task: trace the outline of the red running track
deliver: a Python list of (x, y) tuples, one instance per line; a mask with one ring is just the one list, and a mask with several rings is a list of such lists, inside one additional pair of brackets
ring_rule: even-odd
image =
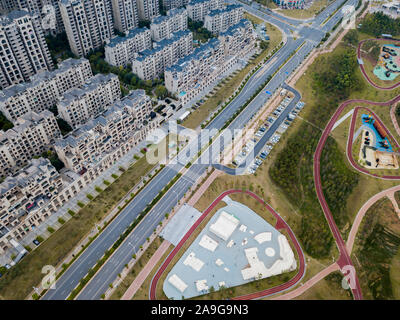
[[(325, 128), (321, 137), (318, 143), (317, 148), (314, 154), (314, 178), (316, 193), (325, 216), (334, 237), (340, 253), (337, 263), (341, 269), (345, 266), (354, 266), (346, 249), (346, 246), (335, 223), (331, 212), (323, 195), (320, 171), (320, 161), (323, 148), (332, 129), (344, 109), (349, 105), (353, 103), (363, 103), (382, 106), (388, 106), (400, 101), (400, 96), (386, 102), (374, 102), (362, 99), (357, 99), (349, 100), (341, 104), (332, 117)], [(362, 300), (362, 294), (357, 275), (355, 273), (355, 288), (352, 289), (353, 295), (356, 300)], [(355, 169), (365, 173), (366, 170), (360, 169), (351, 156), (349, 159)], [(399, 179), (399, 177), (390, 176), (386, 179)], [(353, 126), (351, 133), (354, 133), (354, 122), (352, 121)], [(376, 119), (382, 124), (379, 118)], [(351, 138), (354, 136), (350, 133)], [(351, 148), (350, 153), (351, 155)]]
[(278, 229), (286, 229), (293, 244), (294, 245), (298, 255), (300, 265), (298, 273), (291, 279), (287, 282), (281, 285), (258, 292), (249, 294), (234, 298), (240, 300), (257, 299), (286, 290), (298, 283), (304, 275), (305, 271), (305, 258), (302, 250), (293, 232), (287, 224), (273, 208), (266, 203), (259, 197), (255, 194), (249, 191), (235, 190), (228, 190), (223, 193), (209, 206), (185, 235), (174, 249), (165, 260), (153, 278), (151, 283), (149, 296), (151, 300), (156, 300), (156, 288), (159, 280), (163, 273), (180, 249), (198, 226), (222, 199), (227, 195), (234, 193), (241, 193), (243, 192), (249, 195), (265, 206), (268, 211), (273, 214), (277, 221), (275, 228)]
[[(365, 79), (374, 87), (381, 90), (391, 90), (400, 86), (400, 82), (397, 83), (389, 87), (382, 87), (374, 83), (369, 77), (366, 71), (365, 70), (364, 65), (360, 64), (359, 65), (360, 69), (363, 74)], [(360, 59), (361, 57), (361, 47), (364, 42), (369, 41), (395, 41), (400, 42), (400, 40), (390, 39), (386, 39), (374, 38), (372, 39), (367, 39), (360, 41), (357, 50), (357, 58)]]

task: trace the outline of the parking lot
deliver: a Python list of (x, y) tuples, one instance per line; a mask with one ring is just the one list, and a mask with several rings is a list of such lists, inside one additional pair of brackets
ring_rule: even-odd
[[(256, 154), (254, 159), (247, 168), (248, 173), (254, 174), (258, 168), (268, 156), (276, 143), (278, 143), (282, 135), (289, 127), (298, 114), (303, 109), (305, 102), (299, 101), (293, 110), (288, 114), (286, 118), (275, 131), (262, 150), (257, 154)], [(288, 106), (292, 100), (291, 98), (285, 97), (276, 109), (271, 114), (267, 119), (264, 124), (260, 126), (254, 135), (247, 143), (240, 153), (236, 157), (232, 165), (238, 166), (244, 161), (249, 153), (253, 151), (255, 144), (270, 130), (268, 130), (281, 114)]]

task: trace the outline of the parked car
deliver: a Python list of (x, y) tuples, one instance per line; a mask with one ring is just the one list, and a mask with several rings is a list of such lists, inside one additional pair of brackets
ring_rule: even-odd
[(34, 238), (33, 243), (38, 246), (40, 243), (36, 238), (35, 240)]

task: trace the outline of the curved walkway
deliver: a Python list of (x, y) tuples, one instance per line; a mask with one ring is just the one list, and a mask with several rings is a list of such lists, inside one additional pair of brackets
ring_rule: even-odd
[(338, 264), (335, 262), (315, 275), (301, 286), (288, 293), (272, 299), (270, 300), (288, 300), (293, 299), (297, 297), (302, 294), (321, 280), (331, 273), (340, 269)]
[[(366, 71), (363, 64), (359, 64), (359, 66), (364, 77), (372, 86), (378, 89), (383, 90), (391, 90), (396, 88), (400, 85), (400, 81), (397, 83), (389, 87), (383, 87), (376, 84), (371, 80)], [(357, 50), (357, 58), (361, 60), (361, 47), (364, 42), (369, 41), (393, 41), (400, 42), (400, 40), (392, 39), (373, 38), (371, 39), (367, 39), (360, 41)]]
[(258, 299), (287, 290), (294, 286), (303, 278), (305, 271), (305, 258), (301, 247), (292, 230), (276, 211), (255, 194), (249, 191), (235, 190), (228, 190), (221, 194), (217, 198), (204, 212), (196, 222), (185, 235), (179, 243), (165, 260), (151, 281), (150, 291), (149, 296), (151, 300), (156, 300), (156, 290), (158, 281), (172, 260), (199, 225), (223, 198), (228, 195), (234, 193), (245, 193), (264, 205), (267, 210), (275, 217), (277, 221), (275, 227), (277, 230), (284, 229), (288, 232), (290, 238), (296, 250), (299, 260), (299, 264), (300, 264), (298, 273), (286, 283), (258, 292), (249, 294), (234, 298), (235, 299), (245, 300), (250, 299)]
[(397, 200), (394, 199), (394, 194), (396, 191), (400, 191), (400, 185), (390, 188), (385, 190), (373, 196), (361, 207), (356, 216), (349, 234), (346, 246), (349, 253), (351, 253), (355, 240), (356, 235), (362, 220), (366, 213), (372, 205), (382, 198), (387, 197), (391, 200), (395, 209), (395, 210), (399, 216), (399, 212), (396, 209), (396, 204), (398, 209), (397, 202), (392, 202)]

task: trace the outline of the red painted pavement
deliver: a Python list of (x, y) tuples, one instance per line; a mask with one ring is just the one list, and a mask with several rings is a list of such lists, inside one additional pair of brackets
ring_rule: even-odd
[(234, 193), (241, 193), (243, 192), (249, 195), (264, 205), (269, 212), (272, 213), (277, 220), (276, 227), (278, 229), (286, 229), (298, 255), (300, 265), (298, 273), (291, 279), (287, 282), (281, 285), (258, 292), (234, 298), (243, 300), (248, 299), (255, 299), (260, 298), (283, 291), (298, 283), (302, 278), (305, 272), (305, 258), (300, 246), (293, 232), (287, 224), (272, 207), (267, 204), (259, 197), (250, 191), (234, 190), (228, 190), (221, 194), (204, 212), (189, 230), (163, 263), (152, 280), (150, 290), (150, 300), (156, 300), (156, 289), (158, 281), (169, 264), (180, 249), (198, 226), (204, 219), (225, 196)]

